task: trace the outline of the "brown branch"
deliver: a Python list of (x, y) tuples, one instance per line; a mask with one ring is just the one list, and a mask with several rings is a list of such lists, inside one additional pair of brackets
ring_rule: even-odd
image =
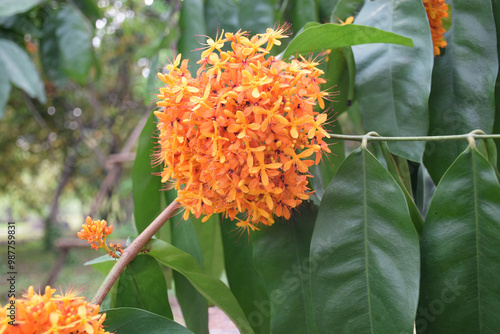
[[(106, 176), (97, 195), (94, 200), (89, 213), (89, 216), (93, 217), (96, 213), (98, 209), (106, 194), (112, 186), (116, 181), (122, 169), (122, 164), (114, 164), (113, 166)], [(133, 146), (138, 139), (146, 123), (150, 113), (148, 110), (143, 117), (137, 125), (125, 143), (120, 153), (121, 154), (126, 154), (130, 152)]]
[(164, 223), (174, 215), (180, 207), (182, 205), (175, 200), (136, 238), (124, 251), (122, 255), (118, 261), (109, 272), (95, 296), (92, 301), (92, 304), (100, 305), (114, 284), (126, 267), (137, 255), (158, 230), (162, 227)]

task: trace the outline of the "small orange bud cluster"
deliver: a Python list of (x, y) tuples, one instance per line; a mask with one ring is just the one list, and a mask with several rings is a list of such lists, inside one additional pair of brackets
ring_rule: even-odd
[[(0, 308), (0, 333), (10, 333), (14, 334), (31, 333), (69, 333), (110, 334), (103, 329), (103, 323), (106, 317), (106, 314), (99, 314), (99, 306), (88, 303), (76, 293), (69, 291), (63, 295), (52, 295), (56, 291), (47, 285), (44, 294), (36, 293), (31, 285), (26, 294), (23, 294), (23, 298), (14, 300), (14, 304), (8, 304)], [(15, 321), (13, 326), (11, 318), (7, 314), (10, 305), (15, 305)]]
[[(87, 240), (87, 242), (91, 244), (91, 248), (96, 249), (102, 248), (108, 252), (108, 255), (114, 258), (118, 258), (123, 252), (120, 244), (115, 245), (111, 243), (108, 248), (106, 241), (107, 236), (113, 232), (113, 226), (109, 226), (105, 220), (94, 220), (90, 217), (86, 217), (86, 223), (82, 225), (82, 229), (77, 234), (78, 237), (83, 240)], [(112, 251), (110, 247), (114, 249)]]
[(440, 48), (446, 47), (447, 43), (444, 39), (443, 34), (447, 31), (443, 28), (442, 19), (448, 17), (448, 6), (445, 2), (445, 0), (422, 0), (426, 11), (430, 26), (431, 32), (434, 48), (434, 55), (440, 55)]
[[(329, 94), (321, 90), (319, 85), (326, 81), (319, 76), (323, 74), (314, 60), (301, 58), (286, 62), (268, 54), (274, 45), (280, 45), (286, 29), (282, 27), (276, 30), (267, 29), (266, 33), (249, 37), (246, 32), (223, 33), (214, 40), (209, 38), (200, 59), (196, 79), (187, 70), (188, 60), (181, 61), (181, 54), (172, 63), (166, 66), (167, 73), (157, 75), (166, 85), (160, 89), (157, 105), (163, 108), (155, 113), (159, 120), (158, 124), (160, 149), (157, 155), (157, 161), (163, 163), (162, 183), (174, 179), (179, 201), (185, 208), (184, 218), (187, 219), (190, 213), (199, 218), (203, 213), (205, 222), (213, 213), (225, 213), (226, 217), (240, 220), (236, 225), (245, 230), (258, 229), (258, 224), (270, 225), (274, 223), (273, 215), (289, 219), (293, 208), (309, 198), (308, 177), (308, 166), (320, 163), (322, 151), (331, 152), (323, 139), (330, 136), (323, 127), (328, 115), (313, 111), (316, 104), (324, 108), (324, 100)], [(226, 43), (230, 43), (230, 50), (222, 51)], [(243, 213), (243, 220), (236, 217), (238, 213)]]

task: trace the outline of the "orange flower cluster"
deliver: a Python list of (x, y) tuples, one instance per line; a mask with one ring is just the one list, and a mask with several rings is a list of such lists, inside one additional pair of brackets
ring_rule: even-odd
[(444, 48), (447, 44), (442, 35), (447, 31), (443, 28), (442, 19), (448, 17), (448, 6), (445, 2), (445, 0), (423, 0), (423, 2), (427, 15), (429, 21), (434, 48), (434, 55), (440, 55), (440, 48)]
[[(110, 333), (103, 330), (103, 323), (106, 317), (106, 314), (99, 314), (99, 306), (91, 304), (85, 301), (83, 297), (79, 297), (77, 292), (69, 291), (63, 295), (52, 295), (56, 291), (47, 285), (44, 295), (35, 293), (34, 289), (31, 285), (26, 294), (24, 294), (22, 299), (16, 299), (14, 303), (10, 303), (0, 308), (0, 333), (18, 334), (37, 333), (56, 333), (67, 334), (72, 333), (103, 334)], [(9, 316), (11, 305), (15, 305), (15, 321)]]
[(94, 220), (90, 217), (86, 217), (86, 223), (82, 225), (82, 229), (77, 234), (78, 237), (83, 240), (87, 240), (87, 242), (91, 244), (91, 248), (96, 249), (102, 248), (107, 251), (109, 256), (116, 258), (120, 256), (123, 252), (120, 244), (113, 245), (111, 242), (108, 248), (106, 241), (107, 236), (113, 232), (113, 226), (109, 226), (105, 220)]
[[(308, 166), (319, 163), (323, 151), (330, 152), (323, 138), (330, 136), (323, 127), (328, 115), (313, 111), (316, 104), (324, 108), (324, 99), (328, 97), (328, 93), (321, 91), (319, 86), (326, 81), (319, 76), (323, 74), (314, 60), (301, 58), (286, 62), (267, 55), (273, 46), (281, 44), (280, 39), (285, 37), (286, 27), (275, 29), (267, 29), (266, 33), (249, 37), (246, 32), (223, 33), (214, 40), (209, 38), (200, 59), (196, 78), (192, 77), (187, 69), (188, 60), (181, 61), (181, 55), (177, 56), (174, 62), (166, 66), (168, 73), (157, 75), (166, 85), (160, 89), (157, 105), (164, 108), (154, 114), (160, 119), (158, 124), (160, 149), (157, 155), (157, 161), (164, 164), (161, 182), (173, 181), (178, 194), (177, 200), (185, 207), (184, 219), (191, 213), (199, 218), (203, 213), (205, 222), (213, 213), (225, 213), (226, 217), (239, 220), (237, 226), (245, 230), (258, 230), (258, 224), (270, 225), (274, 223), (273, 215), (290, 219), (290, 210), (309, 198), (308, 179)], [(222, 51), (226, 43), (230, 43), (230, 50)], [(244, 213), (242, 220), (236, 217), (238, 213)]]

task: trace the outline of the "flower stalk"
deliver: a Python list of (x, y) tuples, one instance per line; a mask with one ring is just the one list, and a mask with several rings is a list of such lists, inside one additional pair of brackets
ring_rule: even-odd
[(174, 201), (145, 229), (123, 252), (121, 256), (110, 271), (103, 282), (92, 301), (92, 304), (100, 305), (114, 284), (126, 267), (137, 255), (144, 247), (147, 243), (162, 226), (169, 219), (174, 215), (180, 207), (180, 203)]

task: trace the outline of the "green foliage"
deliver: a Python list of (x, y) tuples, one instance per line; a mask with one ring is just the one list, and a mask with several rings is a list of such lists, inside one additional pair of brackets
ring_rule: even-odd
[(117, 308), (106, 311), (106, 330), (117, 333), (124, 334), (150, 333), (165, 334), (192, 334), (192, 332), (172, 320), (150, 312), (141, 309), (124, 307), (122, 308)]
[(433, 197), (425, 223), (422, 239), (422, 275), (418, 317), (416, 323), (418, 333), (455, 333), (459, 332), (476, 333), (492, 333), (500, 324), (500, 287), (497, 283), (500, 270), (500, 254), (498, 246), (500, 242), (500, 185), (493, 166), (476, 149), (472, 148), (462, 153), (443, 176)]
[[(417, 305), (419, 288), (420, 268), (418, 236), (411, 221), (403, 192), (382, 164), (367, 149), (360, 149), (350, 154), (342, 164), (322, 200), (311, 242), (310, 266), (314, 262), (314, 268), (311, 272), (311, 284), (314, 313), (320, 333), (335, 332), (343, 333), (352, 331), (359, 333), (372, 332), (411, 333)], [(390, 211), (386, 206), (390, 202)]]

